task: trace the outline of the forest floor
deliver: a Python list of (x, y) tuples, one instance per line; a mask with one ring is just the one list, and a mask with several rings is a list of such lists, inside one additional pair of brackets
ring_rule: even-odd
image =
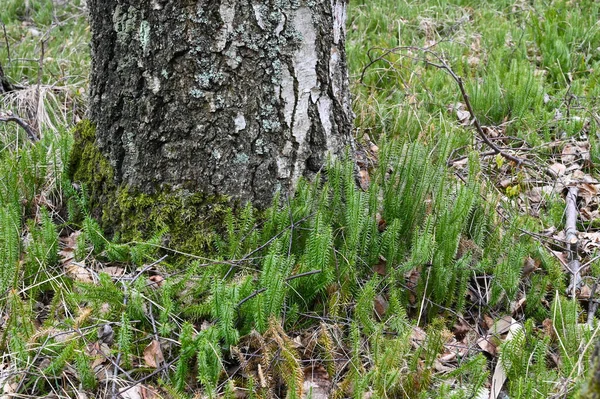
[(161, 231), (131, 243), (105, 236), (90, 214), (84, 189), (66, 177), (74, 125), (85, 118), (90, 36), (83, 1), (4, 0), (0, 17), (0, 62), (6, 79), (0, 86), (0, 397), (242, 398), (542, 398), (585, 397), (592, 355), (600, 327), (597, 319), (600, 233), (598, 168), (600, 164), (600, 3), (593, 1), (352, 0), (348, 6), (347, 43), (360, 170), (357, 187), (353, 164), (333, 163), (320, 182), (302, 183), (294, 199), (277, 200), (260, 220), (250, 208), (225, 220), (225, 234), (214, 241), (211, 254), (182, 254), (162, 246)]

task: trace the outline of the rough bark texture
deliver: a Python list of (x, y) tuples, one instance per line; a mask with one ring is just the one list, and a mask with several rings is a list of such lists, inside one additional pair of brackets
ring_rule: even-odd
[(313, 174), (321, 169), (329, 153), (340, 155), (351, 142), (352, 113), (350, 107), (346, 63), (344, 48), (346, 7), (345, 0), (220, 0), (175, 0), (171, 1), (89, 0), (92, 35), (92, 56), (90, 119), (95, 123), (97, 145), (112, 167), (116, 185), (147, 194), (178, 189), (210, 195), (226, 195), (242, 202), (250, 200), (259, 208), (268, 205), (277, 190), (291, 190), (300, 176)]

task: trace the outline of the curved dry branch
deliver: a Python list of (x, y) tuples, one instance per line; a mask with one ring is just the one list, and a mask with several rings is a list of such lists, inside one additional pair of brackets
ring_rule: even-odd
[(18, 124), (26, 133), (29, 139), (34, 142), (38, 140), (38, 138), (31, 126), (26, 122), (22, 119), (16, 116), (12, 115), (10, 116), (0, 116), (0, 122), (14, 122)]
[(369, 51), (369, 56), (370, 62), (364, 67), (359, 81), (362, 82), (367, 69), (377, 62), (385, 59), (387, 55), (403, 50), (409, 50), (418, 51), (430, 55), (438, 61), (433, 63), (427, 59), (423, 60), (426, 64), (442, 70), (446, 71), (457, 84), (473, 125), (478, 135), (485, 144), (492, 150), (494, 154), (498, 154), (504, 158), (515, 163), (519, 166), (523, 164), (530, 164), (532, 163), (523, 158), (518, 157), (507, 152), (500, 148), (488, 137), (475, 113), (461, 76), (457, 75), (441, 55), (430, 49), (438, 43), (426, 48), (411, 46), (402, 46), (389, 49), (380, 49), (384, 53), (378, 57), (372, 59)]

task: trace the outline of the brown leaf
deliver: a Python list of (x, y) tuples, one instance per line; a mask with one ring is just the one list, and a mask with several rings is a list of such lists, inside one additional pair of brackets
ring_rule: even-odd
[(422, 345), (425, 341), (427, 336), (424, 330), (418, 327), (413, 327), (412, 330), (411, 337), (411, 341), (412, 345), (414, 348), (418, 348), (422, 346)]
[(456, 112), (457, 117), (459, 121), (462, 125), (469, 125), (470, 121), (470, 114), (468, 111), (458, 110)]
[(487, 314), (485, 314), (484, 317), (484, 323), (486, 327), (488, 330), (491, 329), (494, 324), (494, 320)]
[(144, 349), (144, 360), (147, 366), (152, 368), (156, 368), (160, 366), (164, 359), (162, 351), (160, 344), (157, 340), (152, 340), (150, 344)]
[(123, 399), (154, 399), (159, 397), (156, 392), (149, 388), (145, 386), (138, 383), (138, 384), (120, 389), (119, 392), (119, 397)]
[(496, 356), (497, 352), (497, 344), (494, 343), (494, 339), (492, 335), (487, 335), (486, 337), (482, 337), (477, 341), (477, 345), (484, 351), (488, 353), (493, 356)]
[(365, 169), (361, 169), (359, 172), (359, 182), (360, 186), (363, 191), (367, 191), (369, 187), (370, 183), (370, 177), (368, 171)]
[(123, 276), (126, 272), (124, 268), (115, 266), (107, 266), (98, 271), (104, 273), (105, 273), (112, 277), (119, 277)]
[(380, 255), (379, 262), (373, 266), (373, 271), (382, 276), (386, 276), (387, 274), (387, 262), (384, 257), (383, 259)]
[(386, 230), (387, 226), (386, 220), (382, 217), (380, 213), (377, 213), (376, 215), (376, 219), (378, 226), (379, 233), (380, 232), (382, 232)]
[(567, 169), (565, 165), (557, 162), (550, 166), (550, 168), (555, 174), (555, 175), (559, 177), (564, 175)]
[(472, 330), (472, 327), (461, 317), (453, 326), (452, 332), (457, 339), (459, 339), (465, 336), (468, 332)]
[(154, 276), (150, 276), (148, 279), (150, 282), (149, 286), (152, 288), (160, 288), (164, 283), (165, 278), (160, 275), (152, 275)]
[(149, 387), (145, 386), (141, 385), (143, 386), (140, 386), (140, 391), (142, 398), (143, 399), (154, 399), (162, 397), (154, 390)]
[(332, 384), (329, 376), (325, 368), (320, 365), (307, 367), (304, 370), (303, 398), (324, 399), (328, 399)]
[(94, 283), (94, 279), (92, 273), (86, 268), (81, 266), (86, 264), (83, 262), (78, 262), (72, 261), (64, 264), (64, 268), (67, 275), (76, 281), (80, 282), (89, 283)]
[(585, 283), (577, 292), (577, 297), (580, 299), (589, 299), (591, 295), (591, 288), (586, 284)]
[(495, 320), (494, 324), (490, 330), (490, 333), (499, 336), (508, 332), (514, 324), (518, 324), (517, 321), (510, 316), (505, 316)]
[(112, 345), (112, 344), (114, 340), (114, 331), (111, 326), (111, 325), (107, 323), (99, 327), (97, 334), (99, 341), (107, 344), (108, 345)]
[(87, 345), (85, 351), (90, 357), (90, 358), (94, 359), (92, 363), (91, 368), (95, 371), (103, 364), (108, 361), (107, 357), (110, 356), (110, 348), (104, 343), (98, 342), (94, 342), (96, 343), (91, 343)]
[(523, 295), (519, 300), (515, 301), (511, 301), (510, 306), (511, 314), (515, 314), (521, 310), (525, 304), (527, 299), (525, 294), (523, 294)]
[(383, 318), (389, 307), (389, 304), (387, 300), (380, 294), (375, 297), (374, 302), (374, 307), (377, 317), (378, 315), (379, 320), (383, 320)]
[(551, 251), (560, 262), (566, 267), (568, 264), (569, 263), (568, 256), (566, 253), (567, 252)]
[(562, 162), (568, 164), (574, 162), (577, 158), (578, 150), (576, 146), (569, 144), (568, 144), (563, 148), (562, 152), (561, 157)]
[(435, 370), (440, 373), (446, 373), (452, 371), (456, 369), (455, 367), (450, 367), (443, 364), (442, 363), (440, 360), (436, 359), (434, 361), (434, 365), (433, 365)]
[[(490, 399), (496, 399), (499, 395), (502, 387), (507, 377), (506, 372), (504, 369), (502, 362), (497, 362), (492, 379), (492, 383), (490, 391)], [(509, 331), (507, 336), (504, 342), (510, 341), (519, 330), (523, 329), (523, 326), (515, 321), (511, 318), (514, 322), (509, 327)]]
[(540, 265), (540, 261), (536, 260), (531, 257), (527, 257), (524, 263), (522, 275), (522, 277), (526, 277), (533, 273), (534, 272), (539, 269)]
[(141, 386), (139, 385), (134, 385), (136, 386), (128, 387), (124, 388), (119, 391), (119, 397), (123, 398), (124, 399), (143, 399), (142, 397), (141, 390)]

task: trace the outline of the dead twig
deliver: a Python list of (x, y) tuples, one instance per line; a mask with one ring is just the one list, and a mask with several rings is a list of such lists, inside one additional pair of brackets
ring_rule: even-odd
[[(426, 58), (423, 60), (426, 64), (447, 72), (457, 84), (470, 117), (471, 124), (473, 124), (478, 135), (485, 144), (492, 150), (494, 154), (498, 154), (504, 158), (515, 163), (518, 167), (523, 164), (531, 165), (531, 162), (511, 154), (505, 151), (499, 147), (488, 137), (475, 113), (468, 94), (461, 76), (457, 75), (454, 71), (441, 55), (430, 49), (435, 45), (426, 48), (411, 46), (401, 46), (389, 49), (382, 49), (384, 54), (371, 60), (369, 64), (364, 68), (361, 74), (360, 81), (362, 84), (366, 70), (378, 61), (385, 60), (386, 56), (392, 53), (396, 53), (401, 50), (408, 50), (419, 51), (436, 59), (435, 63)], [(371, 59), (370, 52), (368, 57)]]
[(442, 57), (436, 53), (430, 50), (423, 50), (427, 53), (433, 56), (438, 60), (439, 64), (426, 61), (428, 65), (444, 70), (448, 73), (457, 84), (466, 107), (477, 133), (484, 143), (489, 147), (497, 154), (510, 161), (515, 162), (518, 166), (528, 162), (524, 159), (513, 155), (504, 151), (499, 147), (488, 137), (478, 119), (471, 104), (469, 95), (465, 89), (462, 77), (458, 76)]
[(566, 197), (566, 216), (565, 231), (568, 256), (569, 261), (567, 266), (568, 270), (571, 274), (570, 282), (568, 290), (574, 298), (575, 297), (577, 288), (580, 286), (581, 280), (581, 276), (580, 272), (581, 268), (578, 253), (578, 242), (576, 222), (577, 220), (578, 211), (576, 203), (578, 191), (578, 187), (574, 186), (569, 188)]
[(9, 63), (11, 63), (11, 58), (10, 47), (7, 34), (6, 25), (3, 23), (5, 22), (0, 22), (1, 23), (2, 23), (4, 38), (6, 46), (7, 54), (7, 58)]
[(39, 132), (40, 130), (38, 115), (39, 113), (39, 107), (41, 96), (41, 88), (43, 71), (45, 54), (45, 46), (48, 39), (40, 41), (41, 50), (40, 55), (38, 62), (38, 72), (36, 89), (35, 104), (37, 104), (34, 115), (33, 120), (35, 124), (35, 130)]
[[(263, 288), (256, 290), (253, 292), (248, 296), (240, 301), (236, 306), (239, 312), (239, 307), (249, 300), (253, 298), (261, 293), (265, 292), (268, 288)], [(298, 278), (304, 277), (316, 274), (321, 273), (321, 270), (312, 270), (310, 271), (291, 276), (285, 279), (286, 282), (288, 282)]]
[(589, 298), (588, 309), (587, 319), (587, 323), (589, 326), (593, 326), (594, 322), (594, 316), (598, 308), (598, 301), (594, 299), (598, 284), (598, 280), (596, 278), (592, 286)]
[(0, 115), (0, 122), (13, 122), (17, 123), (20, 127), (24, 129), (29, 139), (34, 142), (38, 140), (38, 138), (34, 131), (29, 124), (22, 119), (16, 116), (12, 115), (8, 116), (4, 116)]

